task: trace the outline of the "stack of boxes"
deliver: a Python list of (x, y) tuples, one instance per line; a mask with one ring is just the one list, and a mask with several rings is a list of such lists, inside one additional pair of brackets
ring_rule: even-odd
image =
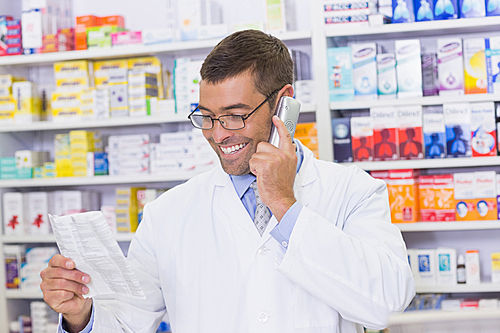
[(69, 136), (70, 146), (71, 164), (72, 176), (77, 177), (94, 176), (94, 171), (93, 167), (88, 169), (89, 164), (93, 166), (94, 157), (93, 153), (96, 147), (95, 141), (100, 141), (100, 134), (96, 132), (84, 131), (70, 131)]
[(0, 15), (0, 56), (18, 55), (22, 54), (22, 40), (21, 25), (21, 21), (13, 18), (9, 16)]
[(16, 102), (12, 95), (12, 85), (16, 79), (11, 75), (0, 75), (0, 125), (10, 124), (14, 124), (14, 117), (16, 109)]
[[(77, 121), (94, 116), (90, 109), (83, 106), (93, 103), (88, 101), (92, 96), (88, 89), (93, 86), (93, 75), (92, 62), (84, 60), (72, 61), (54, 63), (54, 76), (56, 80), (56, 90), (52, 95), (52, 121), (57, 122)], [(82, 108), (86, 111), (84, 116), (82, 112)]]
[(32, 301), (30, 304), (31, 328), (33, 333), (52, 332), (57, 329), (59, 320), (59, 314), (53, 310), (44, 302), (40, 302)]
[(116, 15), (115, 16), (99, 17), (91, 15), (81, 16), (76, 18), (75, 39), (75, 50), (84, 50), (88, 48), (103, 47), (112, 47), (112, 38), (110, 34), (125, 30), (124, 27), (124, 17)]
[(25, 81), (21, 81), (12, 83), (12, 91), (13, 97), (16, 102), (16, 110), (14, 116), (14, 122), (18, 124), (26, 124), (41, 120), (46, 115), (42, 115), (41, 100), (38, 94), (38, 88), (36, 83)]
[(346, 23), (360, 25), (369, 25), (369, 15), (377, 12), (377, 1), (366, 1), (362, 2), (335, 0), (323, 1), (324, 21), (325, 25), (342, 24)]
[(109, 175), (148, 174), (150, 169), (149, 164), (149, 160), (150, 152), (149, 148), (150, 138), (149, 134), (139, 134), (137, 135), (109, 136), (108, 141), (108, 149)]
[(16, 162), (15, 157), (2, 157), (4, 158), (0, 158), (0, 179), (16, 179), (17, 177), (17, 173)]
[(72, 177), (73, 173), (71, 161), (71, 153), (70, 138), (69, 134), (56, 134), (54, 138), (54, 151), (55, 169), (56, 177)]
[(67, 39), (72, 39), (73, 32), (71, 28), (72, 24), (72, 13), (71, 0), (56, 0), (38, 1), (22, 0), (22, 21), (23, 37), (22, 41), (24, 54), (32, 54), (46, 52), (62, 51), (65, 49), (71, 49), (73, 43)]
[(128, 73), (128, 94), (129, 114), (131, 117), (142, 116), (149, 116), (156, 113), (156, 103), (151, 103), (151, 98), (158, 98), (158, 82), (157, 75), (143, 70), (130, 70)]
[(199, 82), (201, 81), (200, 72), (202, 61), (192, 61), (188, 58), (178, 58), (175, 60), (174, 75), (174, 91), (176, 107), (176, 113), (187, 114), (192, 111), (197, 107), (199, 98)]
[(49, 152), (45, 151), (41, 152), (26, 150), (22, 150), (20, 151), (16, 151), (15, 154), (17, 173), (17, 178), (33, 178), (33, 173), (35, 168), (43, 166), (47, 162), (49, 161)]
[(116, 200), (116, 204), (115, 208), (116, 220), (117, 232), (135, 232), (139, 223), (138, 216), (137, 193), (140, 188), (126, 187), (119, 187), (115, 189)]
[(196, 148), (192, 131), (182, 131), (184, 132), (162, 133), (160, 136), (160, 143), (156, 143), (150, 144), (151, 150), (151, 174), (159, 174), (173, 172), (177, 172), (193, 170), (196, 166)]

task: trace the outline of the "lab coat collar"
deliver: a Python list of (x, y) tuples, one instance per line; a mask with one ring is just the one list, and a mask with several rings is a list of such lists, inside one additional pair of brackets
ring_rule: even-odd
[[(225, 199), (221, 201), (220, 209), (228, 216), (244, 229), (258, 242), (260, 247), (272, 237), (269, 233), (278, 223), (274, 215), (271, 219), (262, 237), (260, 236), (251, 219), (240, 199), (236, 191), (229, 175), (223, 171), (222, 167), (218, 166), (215, 170), (213, 180), (213, 189), (212, 193), (215, 193), (215, 187), (223, 187), (222, 194)], [(318, 179), (318, 175), (313, 165), (313, 155), (311, 151), (303, 145), (300, 141), (296, 140), (296, 143), (301, 145), (304, 157), (301, 167), (296, 177), (294, 185), (294, 192), (298, 202), (307, 207), (309, 203), (307, 197), (303, 195), (305, 187)], [(234, 219), (235, 215), (239, 218)]]

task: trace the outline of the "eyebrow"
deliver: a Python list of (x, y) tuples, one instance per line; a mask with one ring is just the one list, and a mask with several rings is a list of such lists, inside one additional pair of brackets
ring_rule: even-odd
[[(245, 109), (249, 110), (253, 109), (248, 105), (243, 103), (238, 103), (232, 105), (226, 106), (222, 108), (222, 111), (226, 111), (236, 109)], [(197, 105), (200, 110), (204, 110), (209, 112), (213, 112), (211, 110), (201, 105)]]

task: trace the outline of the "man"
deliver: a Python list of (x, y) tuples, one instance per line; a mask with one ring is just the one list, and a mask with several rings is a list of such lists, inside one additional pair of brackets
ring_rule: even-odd
[[(161, 318), (168, 313), (174, 333), (211, 332), (343, 332), (362, 332), (362, 325), (373, 328), (384, 328), (389, 314), (403, 311), (414, 295), (413, 279), (407, 261), (405, 246), (398, 228), (391, 224), (387, 191), (383, 182), (372, 178), (357, 167), (347, 168), (313, 158), (312, 152), (297, 141), (293, 143), (283, 123), (272, 115), (281, 96), (292, 96), (293, 65), (286, 46), (279, 40), (262, 32), (250, 30), (234, 33), (216, 46), (202, 65), (199, 108), (189, 116), (194, 126), (200, 128), (220, 159), (221, 167), (195, 177), (171, 190), (145, 207), (144, 218), (129, 249), (129, 261), (146, 295), (146, 300), (117, 299), (99, 300), (83, 299), (90, 276), (74, 269), (74, 262), (59, 255), (51, 260), (47, 269), (42, 272), (44, 299), (55, 310), (63, 314), (63, 327), (70, 332), (154, 332)], [(280, 138), (279, 149), (268, 143), (272, 124), (276, 125)]]

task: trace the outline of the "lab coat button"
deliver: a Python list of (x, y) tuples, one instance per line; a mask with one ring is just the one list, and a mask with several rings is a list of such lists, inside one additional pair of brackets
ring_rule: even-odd
[(269, 249), (264, 246), (260, 248), (259, 247), (258, 252), (259, 254), (264, 255), (268, 252)]
[(285, 241), (284, 241), (280, 244), (284, 247), (287, 248), (288, 247), (288, 243)]
[(265, 312), (261, 312), (260, 314), (259, 312), (258, 320), (262, 323), (266, 323), (268, 321), (269, 317), (269, 315)]

